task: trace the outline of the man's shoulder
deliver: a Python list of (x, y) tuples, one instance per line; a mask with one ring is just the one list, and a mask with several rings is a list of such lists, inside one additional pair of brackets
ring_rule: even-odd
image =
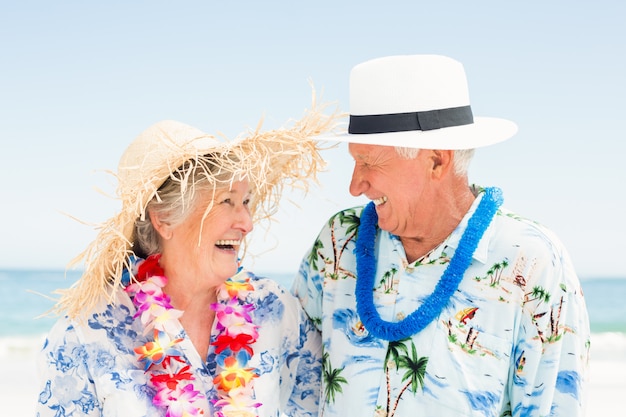
[(322, 226), (317, 239), (330, 239), (334, 240), (351, 237), (352, 238), (356, 233), (360, 224), (360, 217), (364, 207), (364, 205), (359, 205), (339, 210), (330, 216), (329, 216)]
[(344, 220), (360, 220), (360, 217), (365, 205), (359, 205), (351, 207), (342, 209), (336, 212), (329, 217), (328, 223), (330, 224), (338, 219), (343, 221)]
[(557, 235), (547, 226), (535, 220), (523, 216), (503, 208), (499, 210), (495, 220), (496, 232), (500, 239), (505, 239), (515, 244), (515, 246), (523, 246), (527, 248), (534, 247), (540, 250), (548, 249), (552, 251), (560, 251), (564, 250), (563, 244)]

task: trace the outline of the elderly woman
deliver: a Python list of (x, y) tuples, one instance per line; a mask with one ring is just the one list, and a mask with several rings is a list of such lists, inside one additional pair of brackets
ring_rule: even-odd
[(174, 121), (160, 122), (139, 135), (122, 156), (118, 170), (118, 193), (122, 203), (121, 212), (102, 225), (97, 239), (74, 262), (85, 261), (85, 272), (73, 287), (64, 291), (56, 309), (65, 314), (50, 331), (40, 357), (41, 388), (37, 408), (38, 416), (242, 416), (317, 415), (321, 370), (321, 343), (317, 332), (304, 314), (297, 300), (272, 280), (257, 277), (239, 266), (240, 247), (256, 220), (272, 215), (285, 182), (291, 184), (315, 176), (321, 160), (314, 144), (308, 138), (327, 129), (334, 119), (312, 111), (291, 129), (252, 133), (245, 138), (225, 144), (194, 128)]

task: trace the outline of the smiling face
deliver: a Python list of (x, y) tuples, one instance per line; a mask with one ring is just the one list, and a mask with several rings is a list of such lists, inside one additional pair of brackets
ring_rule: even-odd
[[(162, 239), (162, 255), (161, 262), (167, 275), (180, 274), (191, 276), (210, 287), (218, 286), (237, 272), (239, 249), (244, 237), (252, 230), (253, 225), (249, 209), (250, 195), (248, 181), (235, 181), (230, 188), (218, 188), (214, 193), (203, 191), (188, 216), (180, 223), (174, 226), (159, 223), (158, 219), (151, 219)], [(208, 206), (210, 211), (205, 215)]]
[(414, 159), (402, 158), (393, 147), (350, 143), (349, 150), (355, 161), (355, 165), (350, 186), (350, 193), (355, 196), (364, 195), (374, 201), (380, 228), (400, 237), (409, 263), (418, 259), (443, 241), (456, 228), (474, 200), (474, 196), (469, 187), (466, 173), (454, 172), (454, 151), (448, 150), (420, 149)]
[(420, 232), (419, 223), (429, 216), (429, 202), (433, 196), (432, 184), (430, 180), (432, 166), (428, 151), (420, 151), (415, 159), (406, 159), (399, 156), (394, 147), (357, 144), (351, 143), (348, 150), (354, 159), (355, 164), (350, 185), (350, 193), (354, 196), (363, 195), (374, 201), (379, 220), (378, 224), (382, 229), (399, 236), (410, 237), (419, 236)]

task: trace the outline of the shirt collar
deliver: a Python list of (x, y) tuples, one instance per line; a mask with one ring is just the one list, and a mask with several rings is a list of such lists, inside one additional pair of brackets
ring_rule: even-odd
[[(475, 199), (470, 208), (456, 228), (440, 247), (444, 248), (447, 246), (451, 247), (455, 249), (457, 248), (461, 238), (467, 227), (469, 219), (472, 217), (485, 193), (481, 192)], [(473, 254), (473, 259), (482, 263), (487, 263), (489, 244), (493, 233), (493, 229), (490, 225), (485, 231), (476, 248)]]

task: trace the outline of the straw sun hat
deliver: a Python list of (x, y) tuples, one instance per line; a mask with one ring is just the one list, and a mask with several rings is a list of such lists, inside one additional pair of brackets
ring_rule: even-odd
[(436, 55), (398, 55), (369, 60), (354, 67), (350, 74), (350, 121), (348, 132), (335, 136), (335, 140), (364, 144), (434, 149), (470, 149), (493, 144), (508, 139), (516, 133), (517, 127), (513, 122), (499, 118), (473, 117), (470, 102), (466, 77), (462, 64), (448, 57)]
[(191, 171), (187, 161), (204, 162), (212, 166), (211, 172), (202, 173), (215, 187), (224, 186), (239, 178), (247, 178), (254, 196), (249, 206), (254, 220), (270, 217), (276, 210), (284, 185), (307, 188), (309, 180), (316, 180), (316, 175), (325, 165), (319, 153), (320, 147), (311, 137), (333, 131), (338, 114), (326, 115), (321, 112), (325, 106), (317, 107), (314, 100), (312, 109), (307, 111), (302, 119), (294, 122), (291, 127), (262, 132), (260, 124), (256, 129), (228, 142), (221, 141), (195, 128), (176, 121), (162, 121), (150, 127), (139, 135), (128, 147), (120, 159), (116, 176), (118, 181), (117, 195), (121, 203), (121, 210), (110, 219), (98, 226), (98, 236), (84, 251), (70, 262), (70, 267), (83, 263), (84, 271), (80, 279), (69, 289), (60, 291), (61, 297), (54, 310), (74, 318), (103, 300), (111, 301), (115, 293), (112, 289), (120, 286), (123, 271), (130, 268), (130, 258), (133, 253), (133, 236), (135, 220), (145, 218), (146, 205), (153, 197), (158, 196), (158, 188), (170, 177), (180, 183), (181, 194), (194, 192), (189, 176)]

